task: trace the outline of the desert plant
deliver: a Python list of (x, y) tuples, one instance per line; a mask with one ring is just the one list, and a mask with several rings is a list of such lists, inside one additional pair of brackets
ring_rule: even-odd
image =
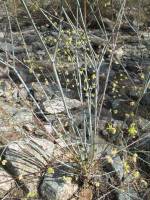
[[(75, 1), (75, 6), (76, 13), (72, 8), (72, 1), (61, 1), (59, 5), (59, 10), (55, 9), (55, 15), (47, 10), (43, 5), (41, 1), (33, 1), (29, 2), (22, 0), (19, 2), (14, 0), (15, 4), (15, 16), (14, 20), (19, 31), (26, 53), (26, 57), (24, 61), (19, 61), (33, 76), (47, 99), (51, 100), (44, 88), (43, 84), (50, 86), (54, 81), (60, 92), (62, 101), (65, 109), (68, 131), (59, 114), (55, 113), (54, 114), (61, 127), (61, 132), (54, 126), (53, 126), (30, 90), (28, 85), (21, 75), (16, 67), (16, 62), (18, 59), (15, 55), (14, 48), (12, 50), (12, 55), (13, 63), (11, 64), (0, 59), (0, 63), (4, 64), (16, 74), (19, 80), (27, 91), (32, 101), (32, 106), (29, 102), (25, 102), (31, 107), (36, 107), (46, 122), (51, 125), (53, 132), (49, 133), (44, 127), (42, 121), (34, 110), (33, 113), (38, 120), (37, 121), (40, 128), (45, 130), (45, 135), (52, 143), (56, 145), (60, 153), (49, 158), (38, 144), (32, 140), (27, 145), (38, 154), (42, 156), (44, 160), (43, 162), (29, 151), (25, 151), (20, 162), (27, 160), (29, 164), (36, 166), (40, 169), (30, 178), (39, 177), (41, 185), (43, 175), (47, 173), (51, 175), (55, 173), (59, 165), (66, 166), (70, 169), (67, 177), (63, 175), (63, 180), (67, 182), (76, 182), (79, 186), (78, 195), (81, 200), (86, 192), (90, 195), (89, 199), (96, 198), (105, 199), (110, 198), (110, 194), (125, 187), (123, 181), (120, 183), (115, 183), (107, 181), (107, 177), (114, 172), (107, 172), (104, 170), (106, 163), (111, 165), (117, 154), (121, 156), (125, 175), (132, 175), (135, 186), (143, 179), (138, 170), (136, 161), (137, 155), (129, 152), (129, 147), (141, 140), (138, 138), (138, 130), (134, 120), (134, 112), (131, 117), (133, 122), (129, 124), (127, 128), (118, 127), (109, 122), (105, 129), (110, 137), (116, 136), (118, 132), (127, 138), (131, 143), (126, 142), (123, 137), (121, 141), (122, 146), (117, 147), (108, 143), (108, 147), (102, 149), (97, 156), (98, 147), (97, 142), (99, 125), (110, 79), (110, 75), (112, 68), (112, 64), (116, 55), (116, 47), (119, 36), (119, 31), (125, 14), (126, 0), (120, 1), (117, 6), (118, 11), (114, 20), (114, 25), (112, 29), (112, 34), (108, 36), (100, 9), (98, 9), (99, 17), (94, 14), (96, 3), (91, 3), (85, 0), (83, 6), (79, 0)], [(27, 45), (25, 41), (21, 24), (17, 10), (20, 3), (33, 28), (39, 39), (40, 43), (46, 54), (45, 56), (52, 68), (53, 72), (46, 68), (47, 74), (43, 74), (44, 69), (37, 64), (36, 59), (31, 56), (28, 51)], [(88, 32), (86, 19), (88, 14), (88, 9), (93, 13), (99, 28), (103, 33), (103, 45), (101, 55), (97, 54), (92, 46), (92, 35)], [(83, 117), (83, 127), (81, 130), (74, 117), (74, 113), (69, 108), (64, 91), (64, 87), (69, 90), (71, 88), (77, 94), (77, 98), (81, 103), (81, 109)], [(52, 27), (55, 31), (56, 35), (55, 37), (46, 36), (42, 35), (33, 16), (35, 12), (39, 13)], [(12, 24), (11, 11), (8, 5), (4, 2), (10, 34), (11, 43), (13, 47), (15, 46), (14, 36), (12, 28)], [(101, 81), (100, 72), (103, 66), (104, 57), (109, 50), (110, 58), (107, 68), (102, 88)], [(16, 173), (13, 178), (19, 180), (30, 179), (29, 171), (26, 171), (26, 174), (22, 176)], [(144, 91), (135, 105), (135, 114), (139, 104), (149, 84), (149, 77), (144, 86)], [(5, 162), (6, 156), (3, 148), (2, 157), (3, 166), (8, 171), (9, 163)], [(64, 64), (69, 63), (69, 67), (65, 72), (57, 67)], [(105, 7), (110, 7), (113, 1), (98, 2), (98, 6), (100, 2)], [(37, 195), (33, 192), (26, 192), (26, 198), (33, 198)], [(116, 92), (118, 82), (113, 82), (112, 92)], [(123, 70), (127, 77), (133, 81), (126, 69), (122, 66)], [(63, 148), (59, 143), (57, 139), (61, 139), (65, 145)], [(53, 45), (54, 49), (52, 54), (49, 50), (49, 45)], [(42, 82), (37, 74), (43, 75)], [(107, 192), (98, 196), (101, 190)], [(108, 154), (107, 150), (110, 146), (112, 148)], [(107, 185), (108, 190), (101, 189)], [(19, 156), (17, 152), (12, 152), (14, 155)], [(4, 50), (4, 53), (10, 56), (8, 52)], [(95, 196), (91, 191), (97, 191)], [(64, 24), (69, 27), (66, 31)], [(130, 173), (132, 169), (134, 173)], [(20, 186), (22, 190), (25, 188)]]

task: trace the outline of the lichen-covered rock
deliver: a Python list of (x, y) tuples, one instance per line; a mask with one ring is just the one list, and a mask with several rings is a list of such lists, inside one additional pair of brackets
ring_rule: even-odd
[(78, 189), (78, 185), (72, 182), (71, 173), (72, 167), (68, 162), (68, 166), (70, 166), (71, 167), (67, 167), (67, 165), (61, 165), (54, 169), (54, 173), (53, 174), (49, 174), (47, 173), (44, 177), (43, 181), (40, 187), (40, 192), (43, 200), (63, 200), (70, 199), (77, 190)]
[[(58, 113), (65, 112), (65, 108), (64, 105), (62, 98), (53, 98), (55, 99), (47, 100), (43, 103), (44, 109), (44, 110), (50, 114), (54, 114)], [(82, 104), (79, 100), (73, 99), (72, 99), (65, 97), (65, 100), (67, 108), (70, 109), (78, 108), (82, 106)]]
[(4, 144), (8, 143), (8, 141), (13, 141), (18, 139), (21, 138), (24, 131), (23, 127), (26, 126), (30, 126), (28, 125), (35, 127), (35, 124), (32, 112), (28, 109), (24, 107), (22, 107), (14, 102), (9, 102), (4, 99), (1, 98), (0, 103), (0, 141), (3, 145)]
[(139, 129), (140, 127), (140, 132), (146, 133), (144, 132), (150, 132), (150, 121), (142, 117), (138, 116), (137, 118), (137, 122)]
[(6, 169), (10, 175), (14, 178), (18, 177), (18, 179), (16, 180), (22, 181), (26, 188), (30, 191), (37, 191), (39, 176), (41, 172), (44, 168), (47, 163), (52, 159), (54, 148), (54, 144), (51, 142), (45, 139), (41, 139), (35, 138), (31, 137), (33, 138), (23, 139), (16, 142), (13, 142), (8, 145), (7, 146), (2, 154), (6, 161)]
[(12, 178), (6, 171), (1, 168), (0, 169), (0, 198), (3, 198), (6, 193), (7, 195), (7, 192), (11, 190), (15, 185), (15, 182)]

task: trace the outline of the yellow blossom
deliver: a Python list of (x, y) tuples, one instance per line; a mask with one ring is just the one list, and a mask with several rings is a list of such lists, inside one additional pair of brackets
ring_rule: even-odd
[(114, 148), (113, 150), (112, 148), (111, 154), (112, 156), (116, 156), (117, 152), (118, 152), (116, 148)]
[(107, 155), (106, 158), (108, 162), (108, 163), (112, 164), (113, 162), (113, 160), (111, 156)]
[(143, 179), (141, 179), (141, 186), (143, 187), (147, 187), (148, 185), (147, 181), (146, 181)]
[(134, 163), (138, 162), (137, 161), (138, 154), (137, 156), (136, 152), (135, 155), (134, 153), (132, 158)]
[(131, 123), (128, 129), (128, 131), (129, 135), (133, 137), (134, 139), (137, 134), (137, 128), (135, 123)]
[(37, 197), (37, 192), (33, 191), (32, 191), (27, 194), (27, 198), (33, 198)]
[(113, 113), (116, 114), (118, 113), (118, 110), (113, 110)]
[(142, 72), (140, 76), (142, 80), (143, 78), (144, 80), (145, 76)]
[(50, 166), (47, 170), (47, 173), (50, 174), (54, 174), (54, 169), (51, 167)]
[(139, 171), (134, 171), (133, 174), (134, 178), (138, 179), (140, 176), (140, 175)]
[(116, 127), (113, 126), (112, 123), (109, 123), (106, 129), (109, 133), (114, 134), (115, 134), (117, 130)]
[(18, 177), (19, 180), (22, 180), (23, 179), (23, 175), (21, 173)]
[(92, 75), (92, 79), (96, 79), (96, 74), (94, 72)]
[(63, 180), (68, 183), (71, 183), (72, 179), (71, 177), (63, 176)]
[(98, 187), (100, 187), (100, 183), (99, 182), (95, 182), (95, 186)]
[(2, 160), (1, 162), (3, 166), (5, 166), (7, 162), (7, 160)]
[(125, 173), (126, 174), (130, 172), (130, 167), (128, 163), (128, 162), (125, 161), (123, 164)]
[(130, 103), (130, 106), (134, 106), (135, 104), (134, 100), (133, 102), (132, 100)]

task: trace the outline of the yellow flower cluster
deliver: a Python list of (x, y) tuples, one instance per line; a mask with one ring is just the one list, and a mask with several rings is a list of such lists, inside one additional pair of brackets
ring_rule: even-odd
[(108, 123), (108, 127), (107, 125), (106, 129), (109, 133), (114, 134), (117, 132), (117, 128), (113, 126), (113, 124), (112, 123)]
[(135, 138), (135, 136), (136, 136), (138, 131), (137, 130), (136, 124), (135, 123), (131, 123), (128, 129), (128, 132), (131, 137)]
[(124, 161), (123, 165), (125, 174), (128, 174), (129, 173), (131, 168), (130, 167), (130, 166), (127, 161)]
[(0, 165), (1, 165), (5, 166), (7, 162), (7, 160), (2, 160), (0, 156)]

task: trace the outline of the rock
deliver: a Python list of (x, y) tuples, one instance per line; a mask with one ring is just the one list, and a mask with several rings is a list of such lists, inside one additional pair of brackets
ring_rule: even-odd
[[(23, 172), (25, 168), (32, 172), (36, 170), (40, 166), (33, 165), (32, 161), (30, 164), (30, 159), (30, 158), (32, 157), (33, 161), (35, 159), (40, 161), (42, 165), (46, 164), (48, 160), (50, 160), (54, 150), (54, 144), (51, 142), (45, 139), (41, 139), (33, 137), (29, 137), (28, 139), (23, 139), (16, 142), (11, 142), (13, 143), (9, 144), (7, 149), (5, 155), (8, 160), (12, 161), (12, 164), (14, 164), (14, 166), (21, 166), (17, 168), (24, 174), (26, 174), (27, 173)], [(17, 163), (17, 159), (21, 159), (23, 161), (24, 154), (21, 158), (21, 155), (25, 152), (30, 155), (31, 155), (31, 157), (30, 156), (28, 158), (29, 160), (27, 160), (23, 163), (25, 163), (29, 161), (29, 165), (30, 165), (34, 168), (30, 168), (29, 166), (24, 166), (24, 164), (22, 163)], [(17, 153), (16, 156), (16, 158), (14, 158), (15, 154), (15, 152)], [(14, 152), (14, 154), (11, 153)], [(18, 153), (18, 157), (17, 155)]]
[[(120, 184), (122, 185), (122, 189), (124, 189), (124, 191), (120, 190), (116, 190), (116, 194), (117, 192), (115, 199), (122, 200), (128, 200), (131, 195), (131, 200), (133, 196), (136, 199), (138, 199), (138, 194), (134, 189), (134, 188), (131, 183), (132, 183), (132, 177), (128, 178), (124, 177), (124, 168), (123, 161), (120, 156), (119, 153), (117, 153), (113, 155), (114, 147), (114, 146), (107, 142), (103, 139), (100, 137), (96, 137), (95, 139), (96, 143), (95, 147), (97, 156), (97, 158), (99, 157), (103, 158), (103, 155), (106, 160), (103, 163), (103, 169), (105, 173), (108, 173), (107, 178), (109, 177), (113, 182), (113, 184), (114, 186)], [(130, 186), (128, 189), (128, 185), (130, 184)], [(106, 182), (105, 183), (106, 185)]]
[(139, 195), (140, 195), (136, 189), (135, 190), (134, 183), (135, 177), (132, 176), (132, 174), (130, 174), (126, 176), (125, 175), (124, 180), (123, 178), (121, 185), (122, 183), (122, 186), (120, 190), (117, 190), (118, 194), (118, 200), (127, 200), (131, 199), (136, 200), (141, 199)]
[[(43, 83), (40, 84), (36, 82), (32, 83), (32, 88), (31, 88), (34, 94), (34, 96), (37, 101), (41, 101), (42, 102), (46, 100), (47, 98), (48, 96), (49, 98), (50, 99), (56, 97), (61, 97), (61, 95), (60, 90), (59, 90), (57, 85), (55, 84), (51, 84), (47, 85)], [(70, 89), (62, 88), (65, 96), (69, 98), (75, 98), (78, 96), (75, 93), (75, 92)]]
[(125, 91), (126, 95), (127, 95), (131, 98), (132, 98), (136, 100), (140, 97), (142, 90), (142, 86), (135, 87), (133, 86), (129, 87), (129, 83), (127, 88), (126, 86), (126, 90)]
[(30, 45), (35, 42), (38, 41), (38, 37), (35, 33), (34, 30), (29, 31), (31, 32), (28, 31), (27, 33), (24, 33), (24, 39), (27, 45)]
[(98, 158), (99, 156), (99, 155), (109, 152), (109, 154), (112, 148), (112, 146), (108, 144), (108, 142), (99, 135), (96, 135), (95, 138), (95, 158)]
[[(27, 91), (23, 85), (22, 83), (19, 87), (18, 95), (20, 97), (18, 98), (25, 99), (23, 100), (27, 99), (27, 98), (29, 95)], [(29, 89), (30, 91), (30, 88)]]
[(93, 196), (93, 192), (91, 188), (85, 188), (83, 187), (79, 193), (79, 199), (82, 200), (92, 200), (94, 195)]
[(38, 177), (45, 166), (51, 159), (53, 155), (54, 148), (54, 144), (51, 142), (45, 139), (41, 139), (35, 138), (31, 137), (33, 138), (24, 139), (20, 140), (19, 141), (10, 143), (6, 148), (3, 154), (5, 158), (6, 161), (7, 159), (6, 168), (7, 166), (7, 162), (8, 164), (10, 163), (11, 164), (11, 168), (7, 168), (6, 169), (11, 176), (12, 174), (12, 177), (20, 177), (19, 181), (20, 180), (23, 181), (24, 186), (30, 191), (36, 191), (37, 193), (38, 183)]
[[(57, 97), (50, 100), (46, 100), (45, 102), (43, 102), (44, 109), (47, 113), (51, 114), (62, 113), (60, 112), (65, 112), (65, 109), (63, 101), (60, 97)], [(82, 103), (79, 101), (75, 99), (72, 99), (65, 97), (65, 100), (67, 108), (70, 109), (78, 108), (82, 106)]]
[(126, 191), (122, 191), (118, 192), (118, 200), (127, 200), (131, 199), (136, 200), (140, 199), (137, 193), (131, 185), (129, 189), (129, 187), (124, 190)]
[(71, 165), (72, 164), (68, 163), (69, 166), (71, 166), (71, 168), (67, 167), (67, 165), (60, 165), (56, 168), (54, 168), (54, 173), (52, 174), (48, 174), (48, 173), (45, 175), (43, 180), (40, 186), (40, 192), (42, 199), (47, 200), (63, 200), (70, 199), (77, 190), (78, 189), (78, 185), (72, 182), (71, 172), (73, 169)]
[(3, 39), (5, 34), (3, 33), (5, 32), (0, 32), (0, 40), (2, 40)]
[(46, 54), (44, 50), (39, 50), (36, 52), (40, 60), (43, 60), (45, 55)]
[(33, 116), (32, 112), (28, 112), (30, 111), (25, 108), (20, 109), (17, 113), (16, 111), (16, 113), (13, 117), (13, 121), (16, 123), (17, 123), (21, 125), (22, 123), (25, 124), (33, 122)]
[[(127, 99), (116, 98), (113, 102), (112, 100), (112, 107), (111, 105), (113, 112), (113, 118), (117, 119), (118, 120), (124, 120), (126, 118), (126, 114), (128, 115), (132, 113), (134, 110), (134, 106), (131, 106), (130, 104), (131, 100)], [(116, 111), (118, 112), (115, 112)]]
[(40, 84), (36, 82), (35, 82), (33, 83), (32, 84), (32, 89), (34, 94), (34, 98), (38, 101), (45, 101), (47, 97), (47, 96), (51, 99), (54, 95), (55, 93), (53, 89), (49, 84), (49, 86), (45, 86), (47, 85), (40, 83), (42, 84)]
[[(14, 103), (12, 108), (12, 104), (11, 103), (7, 103), (2, 101), (0, 101), (0, 107), (1, 105), (3, 109), (1, 111), (2, 113), (0, 115), (0, 119), (2, 116), (4, 120), (5, 118), (5, 114), (11, 117), (10, 122), (13, 124), (17, 123), (15, 124), (31, 123), (33, 122), (33, 116), (32, 112), (28, 109), (24, 107), (18, 106), (18, 105)], [(3, 117), (2, 115), (3, 113)]]
[(146, 133), (141, 137), (144, 139), (139, 140), (139, 141), (135, 147), (133, 148), (138, 152), (139, 160), (138, 158), (139, 162), (139, 168), (141, 168), (143, 172), (148, 174), (149, 176), (150, 166), (150, 152), (149, 154), (150, 150), (150, 133), (148, 133), (150, 132)]
[(150, 106), (150, 88), (144, 95), (140, 102), (143, 106)]
[[(134, 181), (135, 180), (133, 176), (131, 175), (129, 175), (125, 177), (124, 174), (124, 169), (123, 162), (121, 162), (121, 164), (120, 161), (121, 160), (115, 160), (118, 161), (114, 164), (112, 165), (114, 166), (118, 166), (116, 167), (120, 170), (118, 171), (122, 173), (118, 174), (121, 175), (120, 178), (122, 177), (124, 179), (120, 179), (121, 181), (121, 185), (122, 185), (121, 189), (117, 190), (118, 196), (118, 198), (116, 199), (121, 200), (127, 200), (131, 199), (136, 200), (140, 199), (139, 195), (137, 191), (134, 186), (134, 184), (132, 184)], [(119, 163), (120, 163), (120, 164), (119, 166)]]
[(0, 96), (3, 97), (5, 96), (5, 91), (6, 93), (9, 89), (10, 87), (11, 89), (11, 85), (10, 82), (6, 79), (4, 79), (0, 81)]
[(8, 67), (0, 63), (0, 79), (4, 78), (8, 78), (9, 71)]
[(115, 172), (115, 176), (116, 175), (118, 180), (121, 181), (123, 177), (124, 173), (123, 163), (121, 159), (119, 154), (118, 153), (114, 156), (112, 156), (112, 153), (114, 149), (114, 146), (110, 143), (108, 142), (99, 135), (96, 135), (95, 138), (95, 159), (99, 159), (99, 157), (103, 155), (107, 157), (108, 156), (112, 157), (112, 163), (108, 163), (107, 160), (103, 167), (108, 171), (106, 172), (110, 171), (108, 172), (112, 171)]
[(123, 163), (119, 155), (117, 155), (114, 157), (113, 157), (112, 161), (113, 159), (112, 167), (116, 174), (118, 179), (119, 179), (121, 182), (124, 175), (124, 170)]
[(14, 48), (14, 52), (15, 54), (19, 54), (26, 53), (25, 47), (24, 49), (22, 46), (18, 46)]
[(34, 51), (35, 53), (40, 50), (43, 50), (44, 49), (43, 45), (39, 42), (34, 42), (32, 46), (33, 53)]
[(150, 198), (150, 188), (148, 188), (145, 193), (143, 197), (144, 200), (149, 200)]
[(128, 22), (126, 23), (122, 23), (120, 28), (123, 33), (134, 33), (135, 31), (134, 30)]
[(9, 141), (13, 141), (18, 139), (21, 137), (23, 137), (22, 133), (25, 133), (23, 127), (25, 126), (34, 125), (32, 126), (36, 127), (33, 117), (33, 116), (32, 112), (27, 109), (27, 108), (16, 105), (18, 104), (12, 103), (14, 104), (5, 101), (4, 99), (1, 99), (0, 104), (1, 111), (0, 114), (0, 143), (1, 141), (4, 145), (5, 144)]
[(53, 133), (53, 129), (51, 124), (45, 124), (44, 127), (46, 131), (48, 134), (52, 134)]
[(108, 153), (105, 158), (106, 158), (106, 162), (103, 164), (103, 168), (105, 173), (108, 173), (107, 179), (109, 177), (112, 181), (113, 184), (116, 185), (122, 184), (123, 185), (124, 172), (123, 163), (119, 155), (117, 155), (113, 157), (112, 156), (111, 154), (110, 157)]
[(17, 85), (19, 86), (17, 87), (13, 90), (13, 95), (14, 99), (18, 102), (20, 101), (21, 102), (20, 100), (28, 100), (33, 101), (32, 96), (31, 98), (31, 94), (34, 98), (33, 90), (32, 92), (32, 86), (31, 88), (30, 84), (26, 85), (28, 87), (28, 91), (23, 84), (19, 84), (21, 85)]
[(137, 124), (140, 129), (140, 132), (146, 133), (144, 132), (150, 132), (150, 121), (142, 117), (138, 116), (136, 122), (137, 120)]
[(22, 64), (17, 63), (15, 67), (17, 71), (17, 73), (12, 69), (10, 69), (9, 74), (9, 75), (13, 80), (15, 83), (22, 83), (20, 79), (17, 74), (18, 73), (26, 84), (28, 84), (36, 80), (35, 76), (33, 75), (34, 74), (29, 72), (29, 68), (26, 67), (21, 65)]
[(137, 115), (143, 117), (141, 118), (146, 119), (149, 120), (150, 118), (150, 114), (149, 116), (150, 111), (149, 102), (149, 93), (145, 94), (145, 98), (144, 100), (144, 95), (142, 99), (140, 99), (142, 90), (142, 88), (135, 87), (138, 89), (133, 89), (133, 87), (129, 87), (129, 85), (126, 91), (125, 89), (125, 92), (128, 96), (129, 97), (125, 96), (125, 98), (116, 98), (115, 100), (110, 103), (112, 103), (113, 113), (112, 111), (114, 119), (119, 119), (123, 120), (128, 114), (128, 116), (135, 112), (135, 107), (138, 100), (140, 100), (139, 103), (137, 111)]
[(0, 42), (0, 51), (3, 50), (1, 51), (10, 52), (8, 53), (12, 52), (12, 51), (14, 47), (13, 48), (12, 44), (5, 42)]
[(4, 169), (0, 168), (0, 198), (3, 198), (6, 193), (7, 195), (7, 192), (11, 190), (15, 185), (15, 182), (12, 178)]

